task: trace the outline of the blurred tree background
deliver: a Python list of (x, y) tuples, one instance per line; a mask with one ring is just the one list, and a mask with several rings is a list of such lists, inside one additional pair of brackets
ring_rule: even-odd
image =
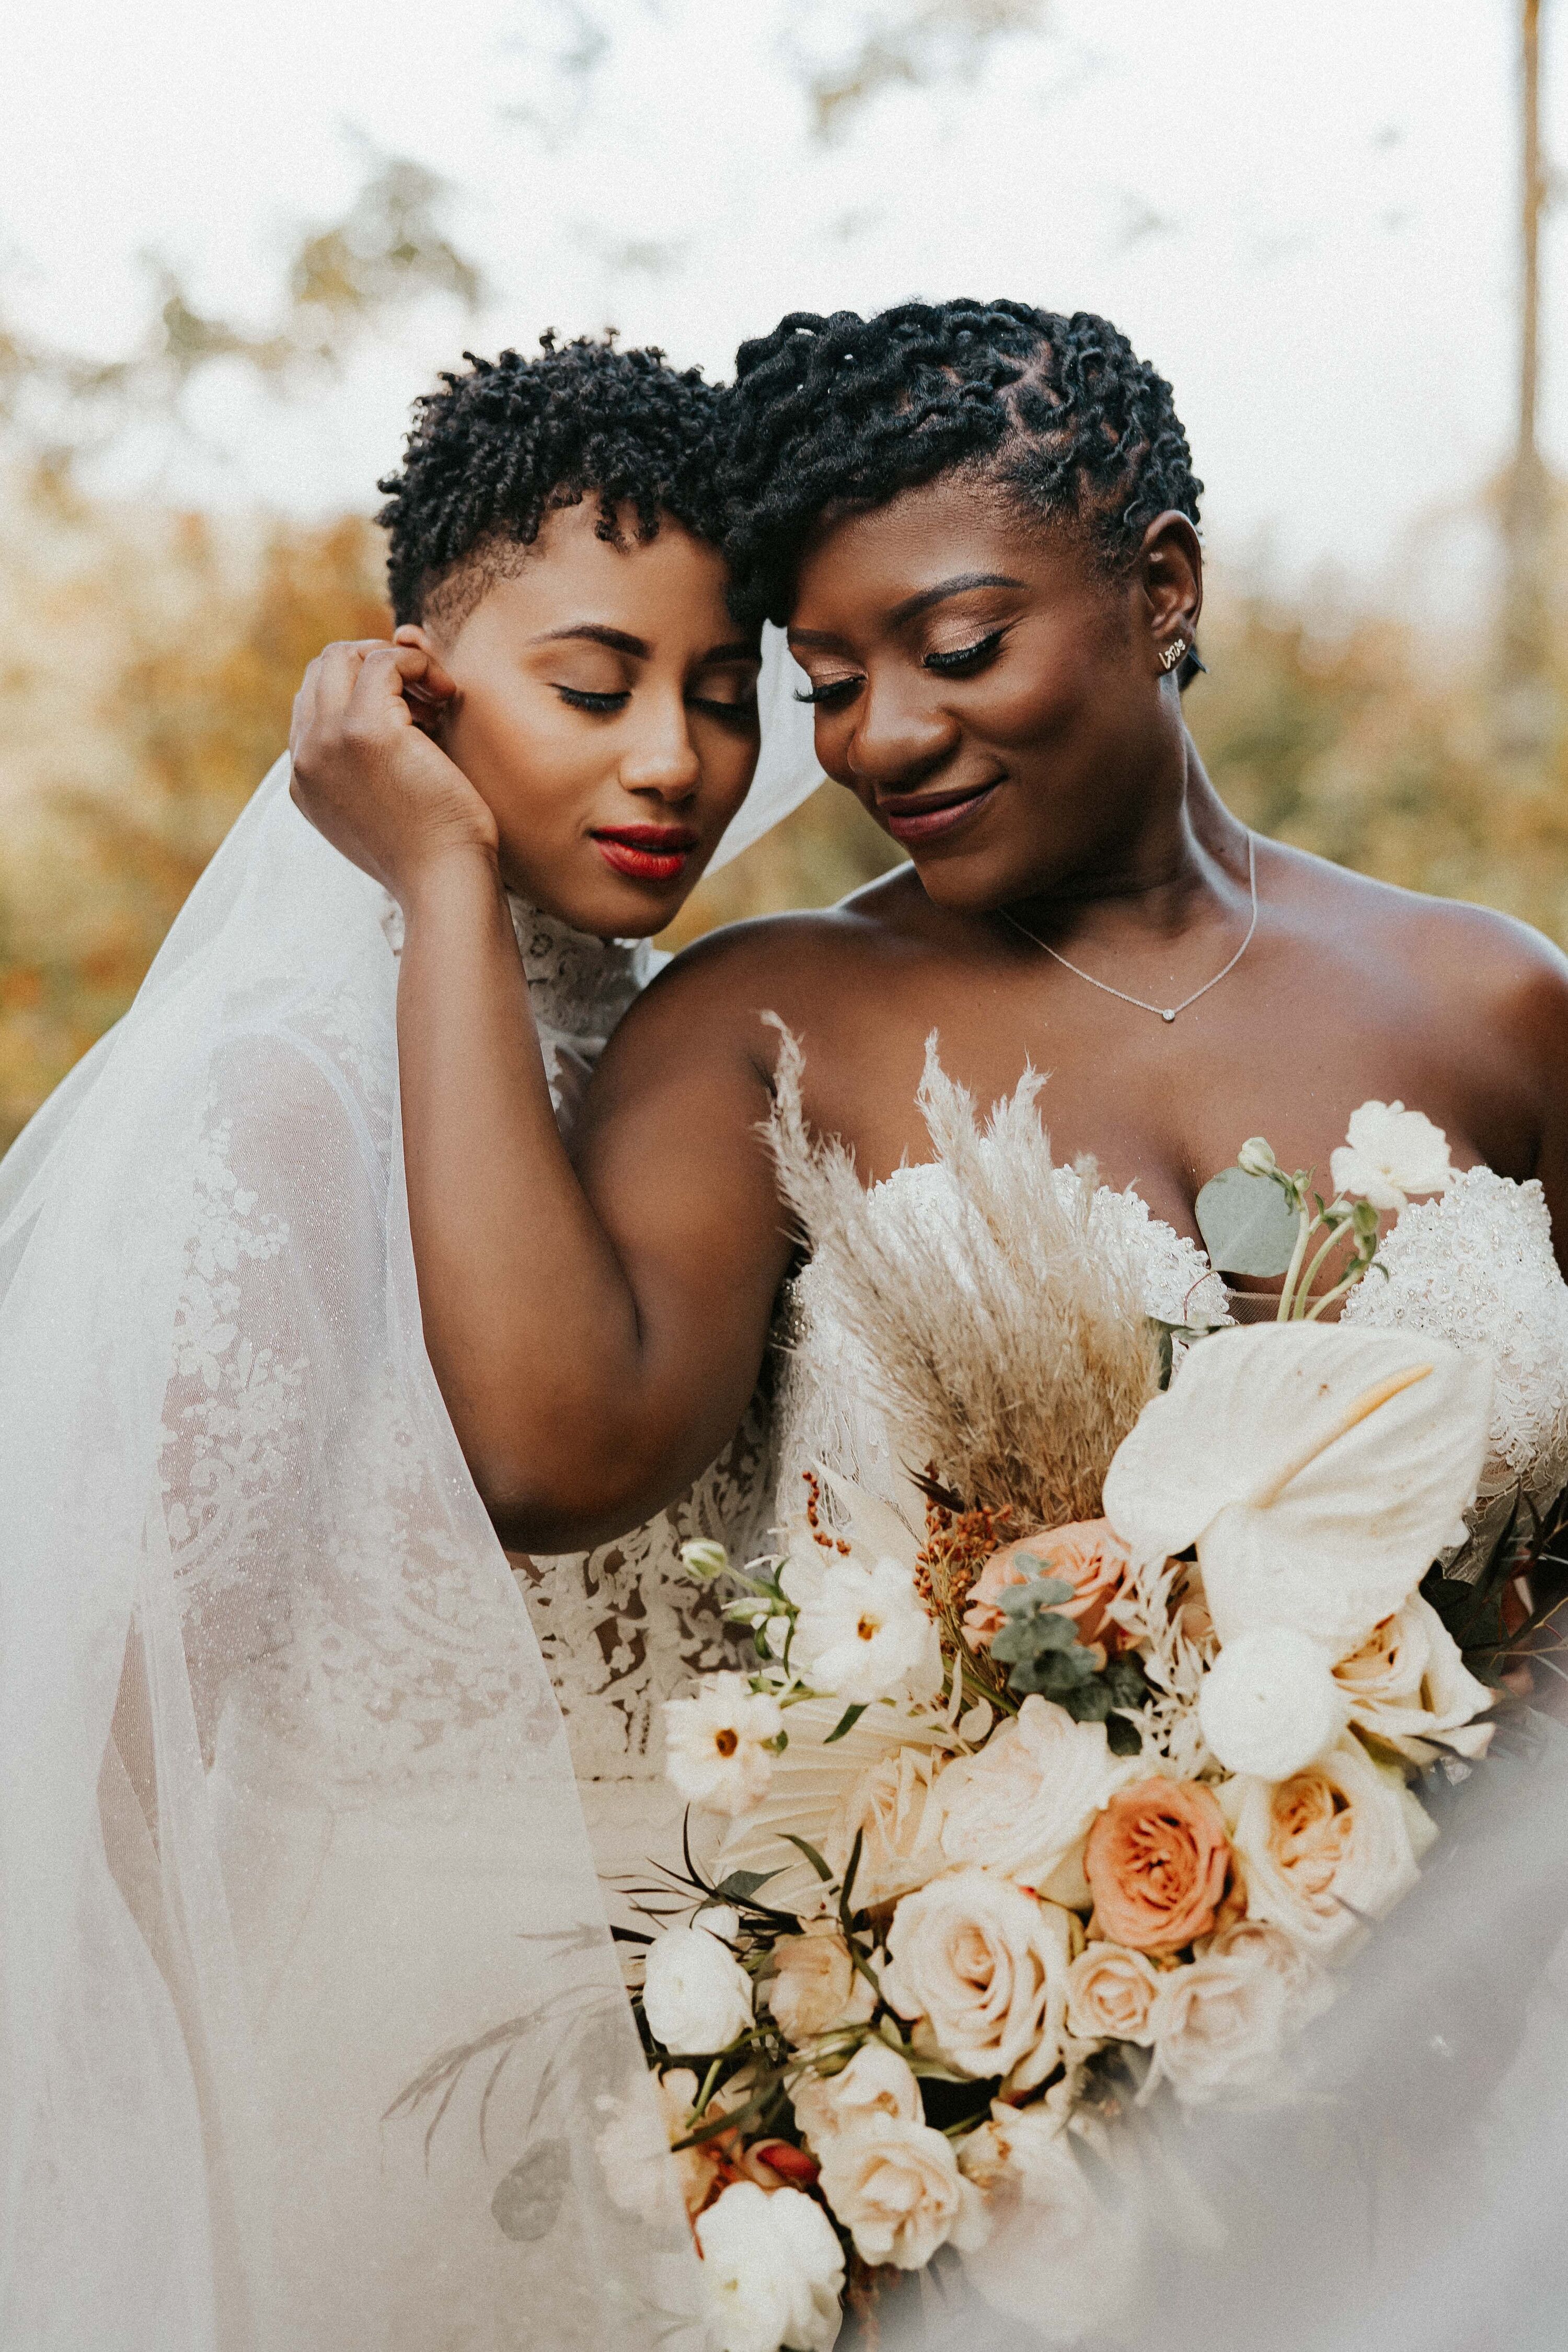
[[(313, 524), (183, 512), (88, 488), (93, 457), (150, 419), (177, 420), (195, 381), (214, 364), (251, 369), (282, 397), (304, 396), (390, 316), (434, 293), (472, 307), (481, 296), (478, 274), (447, 235), (443, 185), (416, 164), (371, 156), (361, 194), (342, 221), (311, 226), (288, 261), (274, 319), (260, 331), (202, 313), (173, 271), (154, 264), (146, 328), (129, 352), (110, 360), (47, 348), (0, 324), (0, 1148), (130, 999), (184, 895), (286, 739), (289, 705), (303, 666), (327, 639), (384, 631), (379, 536), (362, 516)], [(1468, 642), (1433, 644), (1403, 620), (1357, 607), (1331, 583), (1291, 596), (1234, 568), (1213, 578), (1201, 643), (1210, 671), (1188, 693), (1188, 720), (1220, 792), (1249, 824), (1391, 881), (1502, 907), (1568, 945), (1568, 508), (1534, 441), (1542, 340), (1537, 234), (1551, 186), (1536, 127), (1539, 0), (1508, 0), (1520, 13), (1520, 407), (1514, 459), (1475, 509), (1502, 551), (1497, 611), (1479, 614)], [(989, 44), (1027, 36), (1047, 17), (1039, 0), (884, 0), (827, 52), (803, 52), (799, 68), (820, 139), (833, 142), (883, 87), (965, 76)], [(742, 914), (831, 900), (894, 862), (891, 846), (846, 794), (828, 785), (771, 837), (697, 891), (670, 943)], [(590, 11), (576, 9), (581, 72), (599, 58)]]

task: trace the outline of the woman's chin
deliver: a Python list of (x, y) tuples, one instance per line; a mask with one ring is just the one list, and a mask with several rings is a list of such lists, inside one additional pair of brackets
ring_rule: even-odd
[[(596, 875), (591, 871), (546, 877), (508, 873), (507, 887), (526, 903), (576, 931), (607, 940), (653, 937), (672, 923), (689, 896), (696, 879), (647, 880), (605, 868)], [(695, 858), (688, 861), (688, 867), (701, 868)]]

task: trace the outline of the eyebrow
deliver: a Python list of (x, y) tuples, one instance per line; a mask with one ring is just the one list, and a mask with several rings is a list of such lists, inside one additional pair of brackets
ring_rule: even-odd
[[(946, 600), (973, 590), (987, 587), (1023, 588), (1027, 584), (1012, 576), (990, 572), (972, 572), (955, 575), (900, 603), (887, 614), (887, 625), (896, 628)], [(789, 644), (834, 650), (842, 641), (833, 633), (791, 628), (788, 633)]]
[[(652, 649), (646, 640), (607, 625), (584, 623), (541, 634), (531, 642), (537, 644), (575, 640), (595, 643), (639, 660), (649, 659)], [(760, 660), (759, 648), (743, 640), (724, 643), (709, 650), (702, 657), (702, 665), (742, 660)]]

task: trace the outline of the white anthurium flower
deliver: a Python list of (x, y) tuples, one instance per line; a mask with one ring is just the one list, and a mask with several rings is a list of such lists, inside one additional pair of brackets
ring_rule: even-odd
[(1226, 1645), (1202, 1682), (1198, 1706), (1199, 1721), (1210, 1751), (1230, 1771), (1276, 1781), (1289, 1778), (1331, 1748), (1346, 1727), (1351, 1706), (1321, 1644), (1290, 1626), (1273, 1626), (1248, 1631)]
[(1335, 1149), (1331, 1159), (1331, 1181), (1337, 1193), (1365, 1199), (1377, 1211), (1401, 1211), (1411, 1194), (1423, 1195), (1446, 1190), (1453, 1176), (1446, 1134), (1418, 1111), (1407, 1111), (1401, 1101), (1387, 1104), (1373, 1100), (1362, 1104), (1349, 1120), (1346, 1144)]
[(1406, 1601), (1436, 1555), (1464, 1538), (1463, 1512), (1473, 1499), (1485, 1456), (1492, 1390), (1490, 1361), (1422, 1333), (1296, 1323), (1237, 1328), (1211, 1336), (1185, 1354), (1167, 1392), (1150, 1401), (1112, 1461), (1104, 1489), (1105, 1513), (1135, 1558), (1151, 1561), (1196, 1544), (1206, 1601), (1222, 1645), (1252, 1632), (1287, 1626), (1315, 1641), (1332, 1665)]
[(934, 1695), (942, 1688), (942, 1668), (938, 1630), (917, 1592), (910, 1566), (889, 1554), (840, 1556), (814, 1547), (810, 1553), (791, 1560), (781, 1575), (781, 1588), (798, 1609), (793, 1659), (811, 1685), (847, 1704), (868, 1705), (886, 1697)]

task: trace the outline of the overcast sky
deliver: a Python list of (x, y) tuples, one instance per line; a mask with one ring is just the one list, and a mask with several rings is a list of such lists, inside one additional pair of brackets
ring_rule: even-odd
[[(1179, 8), (1058, 0), (1047, 36), (1002, 43), (973, 84), (885, 97), (833, 148), (816, 142), (787, 51), (824, 47), (853, 0), (607, 0), (617, 34), (605, 64), (575, 89), (531, 49), (553, 0), (458, 0), (396, 9), (356, 0), (270, 0), (265, 8), (216, 8), (203, 0), (2, 0), (6, 130), (0, 150), (0, 291), (12, 316), (83, 351), (112, 352), (134, 331), (145, 297), (138, 255), (156, 247), (184, 269), (205, 304), (263, 319), (283, 256), (300, 226), (342, 210), (364, 169), (353, 134), (426, 162), (455, 182), (451, 232), (485, 267), (493, 296), (479, 321), (437, 304), (405, 323), (329, 393), (287, 414), (232, 383), (206, 390), (202, 415), (221, 455), (163, 454), (162, 487), (185, 497), (315, 510), (372, 502), (374, 477), (395, 457), (407, 401), (458, 349), (605, 323), (722, 371), (739, 339), (790, 308), (872, 307), (914, 293), (1001, 293), (1109, 314), (1171, 376), (1207, 491), (1208, 538), (1230, 555), (1264, 544), (1292, 572), (1333, 560), (1368, 583), (1436, 569), (1438, 604), (1461, 594), (1467, 506), (1508, 449), (1514, 396), (1514, 0), (1184, 0)], [(1561, 224), (1546, 248), (1551, 333), (1545, 439), (1556, 463), (1568, 466), (1568, 279)], [(1548, 136), (1568, 159), (1568, 29), (1548, 82)], [(1412, 525), (1431, 514), (1462, 520), (1412, 541)]]

